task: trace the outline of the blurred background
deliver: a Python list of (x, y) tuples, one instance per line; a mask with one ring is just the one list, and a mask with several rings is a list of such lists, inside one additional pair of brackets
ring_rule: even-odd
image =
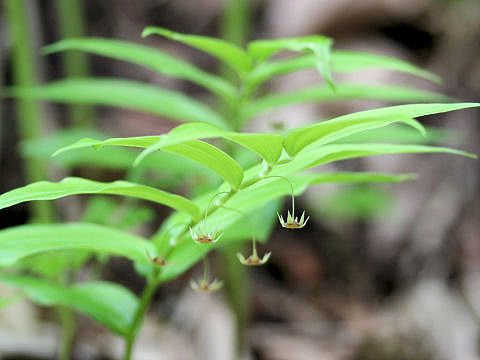
[[(379, 157), (339, 163), (339, 169), (419, 173), (418, 181), (392, 185), (321, 186), (310, 190), (297, 201), (312, 217), (302, 232), (283, 232), (275, 225), (266, 248), (273, 252), (268, 265), (248, 271), (250, 285), (241, 294), (248, 300), (248, 323), (245, 327), (244, 359), (283, 360), (336, 359), (367, 360), (480, 359), (480, 166), (478, 161), (443, 155), (404, 155)], [(334, 38), (334, 48), (363, 50), (408, 60), (443, 77), (442, 86), (405, 75), (375, 69), (337, 77), (333, 79), (410, 86), (444, 93), (463, 101), (478, 101), (480, 92), (480, 2), (476, 0), (148, 0), (139, 1), (119, 0), (17, 0), (27, 17), (22, 27), (31, 47), (32, 76), (18, 80), (15, 43), (23, 39), (12, 36), (13, 10), (6, 11), (9, 0), (2, 0), (0, 11), (0, 86), (42, 83), (65, 77), (93, 75), (134, 79), (178, 90), (208, 103), (207, 92), (186, 82), (161, 76), (145, 68), (97, 56), (76, 53), (40, 56), (40, 47), (63, 38), (83, 35), (122, 39), (158, 48), (212, 72), (222, 71), (211, 57), (159, 37), (139, 38), (143, 27), (154, 25), (185, 33), (228, 37), (239, 42), (255, 39), (321, 34)], [(139, 175), (128, 169), (132, 156), (121, 159), (107, 153), (103, 159), (49, 158), (53, 150), (90, 134), (105, 133), (115, 136), (161, 135), (176, 124), (149, 114), (113, 108), (32, 103), (22, 110), (13, 100), (0, 101), (0, 193), (36, 180), (58, 180), (70, 174), (98, 180), (136, 179)], [(136, 359), (234, 359), (236, 321), (224, 291), (209, 295), (194, 293), (187, 283), (194, 270), (159, 289), (137, 345)], [(0, 359), (53, 359), (59, 339), (54, 313), (21, 299), (0, 312)], [(78, 197), (55, 202), (56, 220), (98, 221), (109, 207), (109, 222), (148, 236), (154, 232), (168, 213), (166, 209), (137, 202), (125, 212), (125, 203), (99, 197), (88, 201)], [(288, 129), (321, 119), (389, 104), (380, 102), (356, 100), (294, 106), (257, 117), (249, 129), (262, 132), (279, 126)], [(480, 154), (480, 113), (472, 109), (425, 118), (422, 122), (434, 129), (427, 140)], [(73, 353), (76, 359), (120, 359), (123, 342), (89, 319), (80, 315)], [(186, 193), (195, 180), (198, 193), (219, 183), (201, 168), (188, 173), (172, 166), (141, 174), (144, 182)], [(144, 285), (130, 263), (119, 259), (106, 259), (100, 277), (123, 284), (138, 293)], [(307, 70), (272, 80), (270, 90), (280, 92), (313, 85), (319, 80)], [(29, 205), (20, 205), (1, 211), (0, 228), (27, 223), (33, 210)], [(33, 113), (34, 127), (18, 120), (22, 111)], [(239, 32), (228, 30), (233, 22), (240, 21)], [(221, 278), (222, 266), (219, 258), (217, 272)], [(12, 290), (0, 286), (3, 296)]]

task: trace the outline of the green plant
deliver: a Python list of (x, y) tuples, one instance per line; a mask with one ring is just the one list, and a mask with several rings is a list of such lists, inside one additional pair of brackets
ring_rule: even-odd
[[(321, 36), (251, 41), (245, 49), (219, 39), (175, 33), (162, 28), (150, 27), (143, 31), (143, 36), (158, 34), (206, 52), (222, 61), (237, 75), (233, 83), (157, 50), (121, 41), (96, 38), (67, 39), (44, 48), (45, 53), (73, 50), (90, 52), (146, 66), (165, 75), (190, 81), (205, 88), (222, 100), (222, 114), (196, 100), (174, 91), (128, 80), (95, 78), (62, 80), (41, 86), (13, 87), (6, 91), (7, 96), (69, 103), (113, 105), (149, 112), (181, 122), (187, 122), (162, 135), (103, 139), (84, 138), (55, 152), (58, 159), (74, 151), (85, 151), (81, 157), (68, 160), (71, 164), (88, 163), (124, 167), (132, 161), (132, 153), (117, 152), (119, 146), (145, 149), (134, 160), (134, 165), (156, 168), (180, 166), (159, 156), (165, 153), (186, 158), (207, 168), (221, 179), (221, 183), (191, 199), (157, 188), (130, 181), (101, 182), (72, 177), (56, 182), (41, 181), (8, 192), (0, 196), (0, 208), (34, 200), (51, 200), (78, 194), (112, 194), (156, 202), (175, 210), (149, 240), (109, 226), (83, 222), (45, 225), (25, 225), (0, 231), (0, 266), (8, 268), (36, 254), (62, 250), (122, 256), (133, 261), (138, 272), (146, 278), (147, 284), (140, 298), (119, 285), (98, 281), (69, 285), (59, 285), (18, 272), (0, 274), (0, 280), (20, 289), (33, 300), (43, 305), (64, 305), (86, 313), (126, 340), (125, 359), (130, 359), (137, 334), (157, 286), (180, 275), (201, 259), (206, 263), (204, 277), (191, 285), (198, 290), (217, 290), (221, 283), (210, 278), (206, 255), (216, 247), (239, 240), (252, 239), (253, 255), (239, 258), (244, 265), (260, 265), (268, 260), (268, 254), (261, 258), (257, 254), (256, 241), (267, 239), (279, 205), (271, 201), (290, 195), (292, 199), (292, 212), (281, 225), (290, 229), (303, 227), (308, 219), (302, 214), (300, 221), (295, 215), (294, 197), (314, 185), (332, 182), (397, 182), (412, 179), (415, 175), (356, 172), (303, 172), (332, 162), (373, 155), (409, 153), (447, 153), (471, 157), (476, 156), (463, 151), (434, 146), (341, 141), (349, 137), (396, 123), (409, 126), (424, 134), (425, 130), (415, 117), (480, 106), (475, 103), (424, 103), (394, 106), (353, 113), (299, 128), (283, 133), (247, 133), (241, 131), (251, 118), (262, 112), (296, 103), (354, 98), (369, 98), (393, 101), (444, 101), (449, 99), (439, 94), (407, 88), (334, 83), (331, 72), (355, 71), (367, 67), (384, 67), (437, 81), (437, 76), (402, 61), (372, 54), (331, 50), (332, 40)], [(327, 84), (284, 94), (259, 95), (265, 82), (275, 76), (311, 67), (317, 69)], [(284, 50), (300, 52), (299, 56), (283, 60), (271, 60), (272, 55)], [(243, 166), (237, 160), (246, 149), (254, 155), (254, 164)], [(118, 158), (102, 155), (102, 151), (115, 150)], [(219, 139), (218, 147), (200, 139)]]

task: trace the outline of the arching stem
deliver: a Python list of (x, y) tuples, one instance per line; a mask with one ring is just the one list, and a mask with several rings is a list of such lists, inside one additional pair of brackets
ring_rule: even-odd
[(276, 175), (271, 175), (264, 177), (264, 179), (273, 178), (279, 178), (284, 180), (287, 181), (291, 188), (291, 193), (292, 211), (292, 217), (295, 218), (295, 205), (294, 188), (292, 182), (285, 177), (284, 176)]
[(208, 212), (211, 206), (213, 201), (216, 197), (220, 195), (228, 194), (231, 192), (223, 191), (225, 192), (220, 192), (213, 195), (208, 204), (207, 208), (205, 210), (204, 224), (206, 224), (206, 221), (208, 216)]

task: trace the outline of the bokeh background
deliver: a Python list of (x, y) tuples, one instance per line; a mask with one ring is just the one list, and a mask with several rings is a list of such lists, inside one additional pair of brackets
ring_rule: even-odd
[[(480, 162), (442, 154), (372, 157), (337, 165), (342, 169), (419, 173), (419, 180), (396, 185), (324, 186), (312, 189), (297, 201), (312, 217), (304, 232), (284, 232), (275, 228), (266, 247), (273, 253), (267, 266), (249, 271), (248, 301), (249, 306), (244, 359), (273, 360), (347, 359), (368, 360), (479, 359), (480, 291)], [(408, 60), (442, 76), (442, 86), (388, 71), (369, 70), (335, 79), (411, 86), (441, 92), (464, 101), (478, 101), (480, 92), (480, 2), (476, 0), (243, 0), (248, 9), (246, 21), (247, 39), (286, 37), (318, 33), (334, 38), (334, 48), (364, 50)], [(68, 67), (61, 55), (41, 56), (39, 48), (67, 36), (84, 35), (123, 39), (162, 49), (212, 72), (220, 71), (217, 63), (208, 56), (160, 37), (139, 38), (143, 28), (152, 24), (180, 32), (216, 36), (224, 33), (226, 0), (84, 0), (24, 0), (28, 17), (27, 30), (35, 50), (32, 60), (36, 66), (40, 83), (64, 77)], [(137, 344), (136, 359), (232, 360), (235, 346), (235, 319), (224, 292), (207, 295), (192, 292), (187, 283), (194, 270), (159, 290)], [(0, 311), (0, 358), (5, 359), (54, 359), (59, 336), (54, 313), (22, 299)], [(27, 184), (23, 161), (41, 151), (22, 142), (13, 100), (0, 102), (0, 192)], [(165, 133), (175, 125), (167, 120), (141, 113), (110, 108), (77, 109), (81, 121), (115, 136), (135, 136)], [(140, 67), (100, 57), (74, 54), (78, 75), (114, 76), (145, 81), (178, 90), (208, 102), (208, 93), (183, 81), (167, 78)], [(250, 127), (261, 132), (282, 124), (286, 129), (344, 113), (388, 105), (380, 101), (353, 101), (295, 106), (262, 115)], [(434, 141), (480, 154), (479, 111), (464, 110), (423, 119), (423, 123), (436, 128)], [(118, 359), (123, 347), (121, 340), (81, 315), (73, 353), (76, 359)], [(48, 159), (47, 180), (58, 180), (71, 173), (105, 181), (125, 178), (125, 172), (119, 169), (103, 169), (86, 164), (72, 168)], [(45, 147), (50, 152), (48, 136), (75, 123), (70, 107), (42, 103), (40, 125)], [(0, 11), (0, 87), (12, 85), (12, 43), (2, 0)], [(100, 273), (103, 278), (124, 284), (138, 294), (144, 284), (128, 262), (111, 258)], [(280, 92), (315, 84), (319, 79), (306, 70), (270, 82), (271, 91)], [(153, 233), (168, 212), (164, 208), (140, 207), (137, 214), (141, 220), (135, 230), (146, 235)], [(79, 220), (86, 205), (82, 199), (69, 198), (56, 203), (61, 220)], [(1, 212), (0, 228), (26, 223), (29, 218), (29, 205), (19, 205)], [(165, 185), (179, 174), (166, 170), (160, 179)], [(8, 295), (9, 289), (0, 287), (0, 292)], [(69, 12), (72, 20), (64, 22)], [(208, 188), (209, 177), (203, 178)]]

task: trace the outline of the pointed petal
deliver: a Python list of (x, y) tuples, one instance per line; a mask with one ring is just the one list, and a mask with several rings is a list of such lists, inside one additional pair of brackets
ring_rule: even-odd
[(190, 286), (193, 290), (198, 291), (200, 290), (200, 286), (199, 285), (195, 280), (191, 279), (190, 282)]
[(305, 212), (304, 210), (303, 212), (300, 219), (300, 223), (303, 223), (304, 222), (304, 218)]
[(246, 260), (244, 256), (240, 253), (237, 253), (236, 255), (238, 259), (240, 262), (241, 263), (245, 265), (246, 264)]
[(214, 279), (214, 280), (209, 286), (209, 291), (216, 291), (220, 289), (223, 285), (223, 281), (220, 281), (216, 279)]
[(213, 238), (212, 237), (213, 241), (211, 242), (216, 242), (220, 240), (222, 237), (224, 233), (221, 233), (217, 236), (219, 237)]
[(304, 223), (304, 227), (305, 226), (310, 218), (310, 216), (308, 216)]
[(198, 239), (196, 234), (194, 232), (190, 226), (189, 228), (191, 236), (194, 241), (198, 241), (196, 240)]
[(294, 221), (293, 216), (291, 214), (289, 210), (288, 209), (287, 222), (288, 223), (290, 223)]
[(148, 251), (149, 250), (145, 250), (145, 255), (148, 261), (152, 263), (153, 263), (153, 258)]
[(265, 254), (261, 261), (261, 263), (262, 265), (266, 263), (269, 259), (271, 255), (271, 252), (269, 252)]

